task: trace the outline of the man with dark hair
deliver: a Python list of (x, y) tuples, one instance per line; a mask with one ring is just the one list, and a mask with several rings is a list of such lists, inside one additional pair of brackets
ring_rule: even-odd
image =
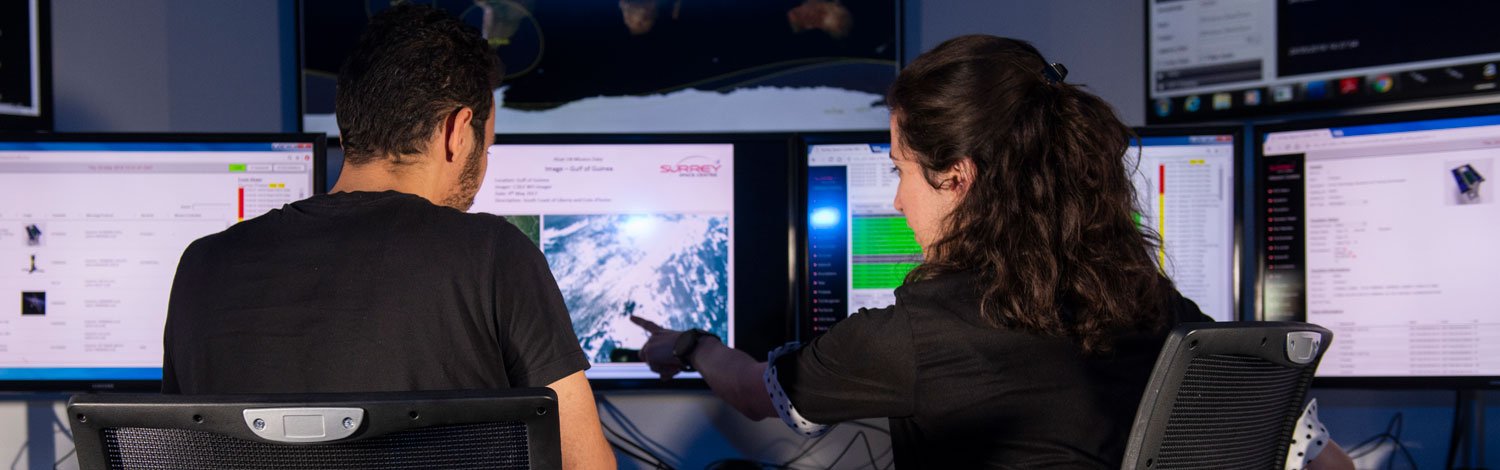
[(375, 15), (339, 76), (336, 103), (346, 156), (340, 179), (329, 194), (302, 200), (194, 242), (183, 254), (173, 286), (165, 332), (164, 392), (186, 394), (359, 392), (550, 387), (558, 394), (565, 468), (612, 468), (615, 460), (602, 434), (593, 397), (582, 371), (588, 367), (557, 286), (540, 251), (517, 228), (498, 216), (467, 213), (484, 175), (495, 123), (493, 91), (501, 78), (498, 60), (477, 32), (431, 7), (400, 6)]

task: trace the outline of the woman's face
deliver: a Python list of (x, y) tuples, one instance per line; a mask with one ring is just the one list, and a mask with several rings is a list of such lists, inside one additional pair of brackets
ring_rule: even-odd
[(899, 138), (899, 130), (897, 121), (894, 117), (891, 122), (892, 144), (890, 158), (899, 177), (899, 182), (894, 203), (896, 210), (904, 215), (908, 224), (925, 255), (933, 244), (943, 236), (946, 220), (960, 200), (967, 182), (959, 166), (939, 174), (937, 180), (941, 183), (939, 188), (934, 188), (929, 182), (915, 156)]

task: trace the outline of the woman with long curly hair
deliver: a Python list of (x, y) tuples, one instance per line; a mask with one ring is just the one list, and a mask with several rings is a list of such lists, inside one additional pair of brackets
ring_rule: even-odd
[(752, 419), (778, 416), (805, 435), (818, 435), (830, 424), (859, 418), (890, 417), (898, 468), (1118, 468), (1141, 395), (1168, 330), (1182, 321), (1208, 321), (1195, 304), (1179, 295), (1152, 255), (1159, 244), (1157, 235), (1134, 220), (1136, 197), (1124, 156), (1134, 134), (1102, 99), (1064, 80), (1065, 69), (1047, 63), (1034, 47), (1022, 41), (990, 36), (964, 36), (943, 43), (904, 68), (889, 92), (893, 169), (901, 178), (894, 204), (905, 217), (923, 251), (923, 261), (896, 292), (895, 306), (858, 311), (800, 349), (779, 351), (763, 364), (701, 332), (677, 333), (637, 319), (652, 335), (644, 353), (654, 370), (668, 377), (689, 365), (700, 371), (714, 392)]

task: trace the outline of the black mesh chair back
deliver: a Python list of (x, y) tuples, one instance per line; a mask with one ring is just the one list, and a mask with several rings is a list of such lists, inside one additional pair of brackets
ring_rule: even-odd
[(502, 469), (550, 469), (562, 467), (556, 395), (548, 388), (499, 391), (413, 392), (345, 395), (190, 396), (149, 394), (77, 395), (70, 400), (68, 409), (80, 466), (84, 469)]
[(1159, 356), (1137, 412), (1122, 468), (1140, 470), (1203, 469), (1270, 469), (1284, 466), (1294, 427), (1303, 407), (1305, 395), (1320, 359), (1332, 340), (1332, 333), (1318, 326), (1304, 323), (1255, 322), (1185, 323), (1170, 334)]

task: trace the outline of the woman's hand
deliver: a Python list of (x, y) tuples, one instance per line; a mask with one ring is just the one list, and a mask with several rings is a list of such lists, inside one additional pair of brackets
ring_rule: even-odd
[(646, 330), (649, 336), (648, 340), (641, 350), (642, 359), (646, 361), (652, 371), (661, 375), (662, 380), (670, 379), (682, 370), (683, 365), (673, 353), (678, 338), (682, 332), (664, 328), (649, 320), (632, 315), (629, 320)]
[[(713, 336), (704, 336), (691, 354), (691, 361), (714, 393), (750, 419), (757, 420), (778, 416), (763, 381), (766, 364), (755, 360), (746, 353), (732, 349)], [(665, 381), (682, 370), (683, 364), (673, 353), (678, 339), (682, 332), (664, 328), (646, 319), (630, 316), (631, 320), (649, 333), (650, 337), (640, 353), (653, 372), (659, 373)]]

